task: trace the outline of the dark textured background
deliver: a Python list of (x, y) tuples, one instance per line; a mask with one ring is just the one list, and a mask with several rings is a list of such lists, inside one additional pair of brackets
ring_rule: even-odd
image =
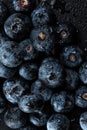
[[(54, 7), (54, 11), (56, 15), (58, 22), (70, 21), (72, 23), (77, 27), (80, 33), (80, 37), (81, 39), (80, 44), (81, 48), (85, 49), (87, 51), (87, 0), (52, 0), (48, 0), (49, 4), (55, 3)], [(85, 110), (83, 110), (79, 108), (75, 108), (74, 111), (73, 111), (67, 116), (71, 119), (72, 125), (70, 129), (71, 130), (81, 130), (79, 126), (79, 119), (78, 121), (80, 114)], [(3, 115), (1, 115), (0, 118), (0, 130), (12, 130), (8, 128), (7, 128), (3, 122)], [(12, 0), (3, 0), (7, 6), (8, 6), (11, 11), (12, 12), (13, 12), (12, 5)], [(87, 57), (87, 52), (86, 54)], [(54, 2), (56, 1), (56, 3)]]

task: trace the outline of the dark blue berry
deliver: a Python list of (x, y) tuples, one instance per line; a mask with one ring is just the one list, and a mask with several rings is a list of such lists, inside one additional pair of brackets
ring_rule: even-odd
[(59, 112), (64, 113), (65, 112), (69, 112), (73, 109), (74, 105), (74, 97), (70, 94), (66, 92), (62, 91), (63, 92), (53, 94), (52, 98), (51, 99), (51, 104), (55, 112)]
[(69, 119), (65, 116), (61, 114), (55, 114), (51, 116), (47, 122), (47, 130), (69, 130), (70, 123)]
[(47, 86), (51, 87), (49, 88), (54, 88), (58, 87), (62, 84), (63, 78), (63, 68), (57, 59), (53, 58), (48, 58), (44, 59), (39, 69), (39, 74), (38, 75), (40, 80), (42, 80), (46, 85)]
[(82, 64), (79, 70), (79, 76), (81, 80), (84, 84), (87, 84), (87, 62), (86, 62)]
[(12, 78), (15, 74), (17, 70), (16, 68), (9, 68), (5, 66), (1, 63), (0, 64), (0, 77), (8, 79), (8, 78)]
[(12, 41), (5, 41), (0, 47), (0, 62), (6, 66), (8, 67), (12, 67), (11, 68), (19, 66), (22, 62), (23, 58), (23, 56), (22, 52), (17, 43), (16, 43)]
[(83, 108), (87, 108), (87, 86), (80, 86), (82, 87), (78, 88), (75, 94), (75, 104), (80, 107)]
[(33, 29), (31, 32), (30, 36), (33, 41), (33, 44), (35, 48), (37, 51), (42, 52), (48, 54), (52, 54), (54, 52), (54, 48), (55, 40), (52, 27), (46, 26), (45, 27), (37, 28)]
[(20, 13), (17, 13), (13, 14), (10, 16), (8, 18), (5, 22), (4, 27), (5, 32), (7, 35), (9, 37), (14, 40), (21, 40), (25, 38), (26, 38), (27, 35), (29, 35), (30, 29), (31, 28), (31, 24), (30, 20), (27, 15), (25, 15)]
[(19, 72), (20, 76), (27, 80), (31, 80), (29, 81), (34, 80), (37, 78), (38, 72), (38, 67), (36, 63), (27, 62), (27, 63), (22, 64), (19, 69)]
[(31, 9), (31, 0), (13, 0), (13, 3), (15, 11), (21, 12), (26, 11), (32, 10)]
[(19, 44), (19, 46), (22, 50), (24, 54), (24, 60), (33, 60), (37, 58), (38, 54), (36, 50), (34, 48), (31, 40), (29, 39), (27, 39), (23, 41)]
[(20, 98), (24, 93), (26, 90), (29, 90), (29, 85), (24, 81), (23, 80), (23, 79), (14, 78), (12, 79), (6, 80), (3, 85), (3, 92), (5, 96), (8, 101), (14, 104), (17, 104)]
[(32, 12), (31, 16), (33, 25), (36, 27), (39, 27), (43, 25), (47, 25), (53, 22), (54, 20), (52, 16), (52, 12), (48, 7), (44, 6), (43, 7), (41, 6), (37, 8)]
[(16, 129), (23, 127), (25, 125), (26, 121), (24, 114), (20, 111), (18, 107), (11, 107), (13, 108), (9, 108), (4, 115), (4, 121), (5, 123), (9, 128)]
[(19, 103), (18, 101), (18, 105), (20, 109), (21, 110), (26, 113), (31, 113), (40, 111), (43, 107), (44, 106), (44, 102), (43, 98), (39, 95), (35, 95), (29, 94), (31, 95), (25, 95), (21, 97)]
[(39, 127), (46, 125), (46, 124), (48, 117), (46, 113), (39, 111), (41, 112), (35, 113), (30, 114), (29, 119), (30, 122), (36, 126)]
[(0, 25), (4, 24), (4, 22), (8, 14), (8, 10), (5, 4), (1, 1), (0, 2)]
[(83, 130), (87, 130), (87, 112), (85, 112), (81, 114), (80, 117), (79, 121), (81, 129)]
[(66, 88), (65, 86), (66, 90), (74, 90), (78, 87), (79, 81), (79, 76), (77, 72), (70, 69), (66, 69), (66, 78), (65, 76), (66, 84)]
[(40, 94), (43, 98), (46, 102), (47, 101), (50, 100), (50, 99), (52, 95), (52, 90), (51, 90), (48, 88), (46, 86), (42, 81), (38, 80), (37, 80), (32, 84), (31, 89), (31, 93), (36, 94)]
[(64, 65), (65, 65), (72, 68), (75, 67), (76, 67), (81, 64), (82, 60), (82, 54), (83, 54), (81, 49), (79, 47), (73, 46), (69, 46), (65, 47), (60, 55), (61, 61)]
[(75, 37), (75, 28), (72, 24), (68, 23), (61, 23), (57, 25), (56, 25), (55, 29), (56, 35), (57, 46), (59, 47), (62, 46), (64, 47), (65, 46), (70, 45), (70, 43), (72, 43), (74, 41)]

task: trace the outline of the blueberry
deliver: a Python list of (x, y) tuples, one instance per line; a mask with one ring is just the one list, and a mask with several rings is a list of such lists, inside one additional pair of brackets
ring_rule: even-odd
[(82, 87), (78, 88), (75, 94), (75, 104), (80, 107), (83, 108), (87, 108), (87, 86), (80, 86)]
[(13, 14), (10, 16), (8, 18), (5, 22), (4, 27), (5, 32), (7, 35), (9, 37), (14, 40), (21, 40), (25, 38), (26, 38), (27, 34), (28, 36), (31, 28), (31, 24), (30, 20), (27, 15), (25, 15), (20, 13), (16, 13), (14, 14)]
[(0, 64), (0, 77), (8, 79), (9, 78), (13, 77), (15, 74), (17, 69), (16, 68), (12, 69), (14, 68), (9, 68), (5, 66), (1, 63)]
[(12, 41), (5, 41), (4, 44), (1, 45), (0, 50), (0, 62), (6, 66), (8, 67), (12, 67), (11, 68), (19, 66), (22, 62), (23, 58), (22, 51), (19, 47), (18, 44)]
[(55, 114), (51, 116), (47, 122), (47, 130), (69, 130), (70, 123), (69, 119), (65, 116), (61, 114)]
[(29, 85), (24, 81), (22, 80), (24, 79), (16, 78), (12, 78), (14, 79), (9, 79), (4, 82), (3, 87), (3, 92), (5, 96), (8, 101), (14, 104), (17, 104), (20, 98), (24, 93), (26, 90), (29, 90)]
[(35, 48), (37, 51), (42, 52), (48, 54), (52, 54), (54, 50), (55, 39), (54, 36), (52, 27), (46, 26), (45, 27), (37, 28), (33, 29), (31, 32), (30, 37), (33, 41), (33, 44)]
[(42, 80), (46, 85), (47, 86), (51, 87), (49, 88), (54, 88), (58, 87), (62, 84), (63, 78), (63, 67), (61, 65), (58, 60), (50, 57), (51, 58), (48, 58), (44, 59), (39, 69), (39, 74), (38, 75), (40, 80)]
[(23, 64), (20, 66), (19, 72), (20, 76), (27, 80), (31, 80), (29, 81), (34, 80), (37, 78), (38, 72), (38, 67), (36, 63), (27, 62)]
[(36, 50), (34, 48), (31, 40), (29, 39), (27, 39), (23, 41), (19, 44), (19, 46), (22, 50), (24, 54), (24, 58), (25, 62), (27, 60), (33, 60), (37, 58), (38, 54)]
[(76, 31), (74, 26), (70, 23), (61, 23), (57, 25), (56, 24), (55, 30), (56, 34), (56, 38), (57, 44), (58, 47), (63, 46), (63, 47), (71, 44), (75, 38), (75, 33)]
[(48, 117), (46, 113), (39, 111), (41, 112), (35, 113), (30, 114), (29, 119), (30, 122), (36, 126), (39, 127), (46, 125), (46, 124)]
[(75, 67), (76, 67), (81, 64), (82, 60), (82, 55), (83, 55), (82, 51), (79, 47), (75, 46), (68, 46), (66, 47), (65, 47), (60, 55), (61, 62), (65, 65), (72, 68)]
[(25, 95), (21, 97), (19, 103), (18, 101), (18, 105), (20, 109), (21, 110), (26, 113), (30, 113), (37, 112), (41, 110), (43, 108), (44, 104), (43, 98), (39, 95), (35, 95), (29, 94), (31, 95)]
[(84, 62), (80, 67), (79, 72), (79, 76), (81, 80), (84, 84), (87, 84), (87, 62)]
[(5, 4), (1, 1), (0, 2), (0, 25), (4, 24), (4, 22), (8, 14), (8, 9)]
[(80, 126), (82, 129), (83, 130), (87, 130), (87, 112), (83, 112), (85, 113), (82, 113), (79, 120)]
[(74, 105), (74, 97), (70, 94), (64, 91), (57, 93), (53, 94), (53, 95), (51, 99), (51, 104), (55, 112), (59, 112), (64, 113), (65, 112), (69, 112), (73, 109)]
[(37, 80), (32, 84), (31, 89), (31, 93), (35, 94), (39, 94), (43, 97), (44, 101), (46, 101), (50, 100), (50, 99), (52, 95), (52, 90), (50, 90), (50, 89), (46, 87), (47, 86), (43, 84), (45, 83), (41, 82), (43, 81)]
[(0, 115), (6, 108), (6, 102), (2, 95), (0, 93)]
[(75, 90), (77, 87), (79, 83), (79, 76), (77, 72), (70, 69), (69, 69), (64, 70), (66, 71), (66, 78), (65, 76), (66, 84), (66, 88), (65, 86), (66, 90)]
[(23, 127), (25, 125), (26, 121), (24, 114), (20, 111), (18, 107), (11, 107), (13, 108), (9, 108), (4, 115), (4, 121), (5, 123), (9, 128), (16, 129)]
[(31, 9), (31, 0), (13, 0), (13, 3), (15, 11), (21, 12), (26, 11), (32, 10)]
[(39, 27), (45, 25), (47, 25), (53, 23), (54, 20), (52, 16), (53, 14), (51, 10), (46, 6), (41, 6), (37, 8), (32, 12), (31, 16), (33, 25), (35, 26), (33, 27)]

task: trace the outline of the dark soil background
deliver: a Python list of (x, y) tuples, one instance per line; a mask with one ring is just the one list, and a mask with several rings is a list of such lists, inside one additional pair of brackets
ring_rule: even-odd
[[(79, 31), (80, 38), (80, 42), (79, 42), (82, 49), (85, 49), (83, 50), (87, 51), (87, 0), (47, 0), (51, 7), (52, 7), (55, 14), (57, 18), (57, 21), (60, 22), (69, 21), (74, 24)], [(86, 110), (81, 109), (76, 107), (69, 115), (68, 113), (68, 116), (71, 121), (71, 126), (70, 130), (81, 130), (80, 126), (79, 125), (79, 117), (82, 112)], [(0, 115), (0, 130), (12, 130), (8, 128), (7, 128), (3, 122), (3, 115)], [(11, 11), (11, 12), (15, 12), (14, 11), (12, 7), (12, 0), (3, 0), (8, 7)], [(86, 52), (86, 56), (87, 58), (87, 54)], [(37, 3), (38, 5), (38, 0)], [(45, 130), (44, 128), (43, 130)]]

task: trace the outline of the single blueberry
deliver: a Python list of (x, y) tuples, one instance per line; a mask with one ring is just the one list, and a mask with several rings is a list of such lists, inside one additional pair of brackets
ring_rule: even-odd
[(46, 85), (47, 86), (51, 87), (49, 88), (54, 88), (58, 87), (62, 84), (63, 80), (63, 68), (57, 59), (49, 57), (49, 58), (44, 59), (39, 69), (39, 71), (38, 75), (39, 79), (43, 81)]

